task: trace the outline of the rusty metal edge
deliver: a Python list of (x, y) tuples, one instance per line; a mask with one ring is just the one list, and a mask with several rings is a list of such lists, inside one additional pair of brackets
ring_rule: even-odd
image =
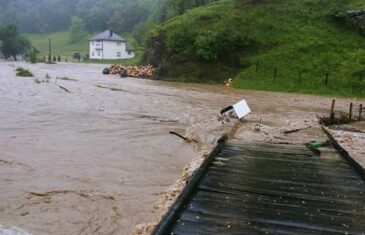
[(365, 169), (352, 157), (351, 156), (338, 142), (330, 132), (325, 126), (322, 126), (323, 131), (325, 132), (328, 137), (330, 141), (330, 142), (344, 159), (349, 163), (351, 167), (353, 167), (357, 174), (365, 181)]
[(206, 171), (214, 159), (221, 150), (225, 142), (226, 142), (227, 136), (222, 136), (218, 141), (216, 146), (212, 152), (205, 159), (202, 164), (199, 168), (191, 177), (185, 186), (183, 190), (169, 210), (165, 215), (160, 222), (154, 229), (150, 235), (164, 235), (173, 227), (173, 222), (177, 219), (179, 214), (193, 193), (196, 187), (203, 177)]

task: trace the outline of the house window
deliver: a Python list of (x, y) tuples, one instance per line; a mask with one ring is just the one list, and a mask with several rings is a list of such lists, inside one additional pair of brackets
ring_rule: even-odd
[(121, 46), (121, 42), (117, 42), (117, 46)]
[(97, 41), (93, 42), (93, 44), (96, 50), (97, 49), (102, 49), (103, 46), (101, 41)]
[(97, 56), (101, 56), (101, 52), (99, 51), (97, 51)]
[(117, 57), (121, 57), (121, 52), (117, 52)]
[(93, 57), (95, 54), (93, 50), (92, 55)]

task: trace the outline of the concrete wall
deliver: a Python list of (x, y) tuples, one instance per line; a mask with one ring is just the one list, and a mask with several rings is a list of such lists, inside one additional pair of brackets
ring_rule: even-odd
[(100, 41), (102, 42), (94, 41), (90, 41), (90, 50), (89, 54), (91, 59), (123, 59), (132, 58), (135, 56), (133, 52), (129, 53), (127, 52), (126, 47), (126, 43), (124, 42), (108, 41)]

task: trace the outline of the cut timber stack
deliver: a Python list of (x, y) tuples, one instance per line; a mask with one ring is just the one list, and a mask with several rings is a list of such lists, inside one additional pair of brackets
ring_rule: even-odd
[(140, 65), (136, 66), (127, 66), (126, 69), (129, 76), (138, 77), (147, 77), (149, 78), (154, 76), (156, 69), (151, 65)]
[(109, 69), (109, 74), (121, 74), (122, 70), (126, 70), (125, 68), (119, 65), (112, 65)]
[(123, 78), (124, 76), (123, 75), (132, 77), (136, 77), (151, 78), (155, 75), (156, 69), (151, 65), (146, 65), (130, 66), (126, 66), (126, 67), (119, 65), (112, 65), (109, 69), (109, 74), (120, 74)]

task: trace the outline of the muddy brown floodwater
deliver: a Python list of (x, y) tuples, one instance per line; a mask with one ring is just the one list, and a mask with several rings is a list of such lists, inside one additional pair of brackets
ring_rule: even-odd
[[(316, 123), (316, 114), (326, 113), (330, 103), (331, 98), (291, 94), (244, 91), (239, 91), (220, 86), (168, 83), (139, 79), (121, 79), (116, 76), (101, 76), (102, 65), (68, 64), (47, 65), (43, 64), (34, 65), (2, 62), (0, 69), (0, 227), (18, 227), (32, 234), (131, 234), (136, 225), (148, 221), (154, 221), (159, 211), (154, 205), (162, 196), (168, 187), (180, 176), (182, 168), (196, 157), (198, 149), (194, 144), (185, 143), (175, 136), (169, 135), (169, 131), (185, 133), (185, 129), (192, 126), (198, 132), (194, 136), (213, 145), (215, 139), (209, 137), (209, 133), (216, 131), (217, 122), (209, 128), (209, 122), (215, 122), (219, 110), (245, 97), (251, 106), (253, 113), (241, 127), (241, 138), (248, 128), (254, 128), (259, 122), (262, 129), (296, 128)], [(29, 69), (35, 74), (35, 78), (23, 78), (15, 76), (15, 69), (20, 66)], [(338, 107), (344, 109), (348, 100), (341, 99)], [(45, 78), (48, 73), (50, 78), (47, 83)], [(65, 87), (70, 93), (59, 87)], [(266, 135), (264, 131), (257, 135)]]
[[(163, 83), (139, 79), (121, 79), (116, 76), (101, 76), (103, 65), (84, 65), (70, 64), (48, 65), (43, 64), (33, 65), (17, 63), (0, 63), (0, 224), (6, 226), (16, 226), (33, 234), (130, 234), (136, 224), (151, 220), (154, 215), (153, 204), (165, 190), (170, 185), (179, 177), (183, 167), (196, 156), (195, 149), (168, 133), (172, 130), (183, 133), (186, 127), (215, 113), (220, 103), (224, 102), (224, 95), (181, 87), (176, 87)], [(35, 74), (35, 78), (15, 77), (15, 69), (20, 66), (28, 69)], [(43, 81), (47, 73), (51, 78), (48, 83)], [(68, 93), (56, 85), (64, 87), (72, 93)], [(55, 77), (60, 77), (55, 85)], [(35, 83), (36, 78), (42, 83)], [(73, 80), (59, 79), (65, 77)]]

